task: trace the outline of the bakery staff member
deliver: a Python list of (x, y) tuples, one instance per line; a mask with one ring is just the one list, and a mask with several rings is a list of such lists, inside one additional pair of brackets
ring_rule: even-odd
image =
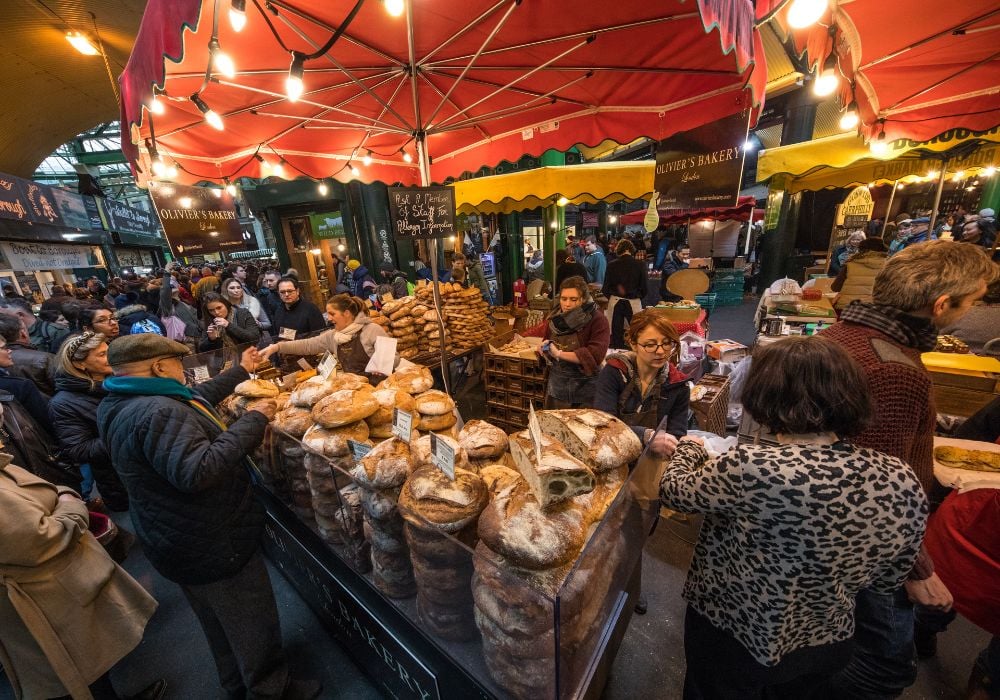
[(262, 357), (267, 358), (276, 353), (287, 355), (314, 355), (329, 352), (336, 357), (340, 371), (362, 375), (374, 351), (376, 338), (387, 335), (384, 329), (370, 320), (366, 311), (366, 304), (359, 298), (343, 293), (331, 297), (326, 304), (326, 314), (333, 324), (333, 328), (319, 335), (299, 340), (281, 341), (260, 351)]
[(307, 300), (301, 299), (300, 284), (296, 277), (286, 275), (280, 279), (277, 285), (277, 291), (280, 301), (271, 320), (272, 324), (271, 333), (281, 340), (293, 340), (304, 335), (325, 329), (326, 325), (322, 312), (312, 303)]
[(529, 336), (542, 336), (545, 341), (538, 352), (550, 365), (544, 408), (553, 409), (588, 407), (593, 405), (597, 374), (607, 352), (610, 340), (610, 325), (591, 297), (586, 281), (582, 277), (574, 276), (563, 280), (559, 292), (559, 305), (545, 322), (523, 334)]
[[(643, 443), (659, 456), (668, 457), (672, 455), (680, 437), (686, 435), (689, 416), (690, 391), (687, 377), (675, 366), (679, 359), (680, 342), (677, 330), (662, 313), (654, 309), (646, 309), (634, 315), (626, 333), (626, 340), (631, 350), (613, 353), (597, 377), (593, 407), (616, 416), (631, 427)], [(662, 423), (663, 429), (656, 431)]]

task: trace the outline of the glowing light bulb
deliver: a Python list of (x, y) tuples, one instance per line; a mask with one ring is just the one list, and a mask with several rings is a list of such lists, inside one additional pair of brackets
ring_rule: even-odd
[(412, 157), (409, 152), (403, 150), (403, 158), (404, 162), (409, 163), (413, 162), (412, 161)]
[(237, 186), (231, 183), (228, 183), (225, 188), (227, 193), (234, 198), (237, 194)]
[(608, 220), (610, 224), (615, 224), (617, 221), (617, 216), (613, 215), (610, 215)]
[(839, 84), (839, 78), (833, 67), (820, 72), (813, 82), (813, 95), (820, 97), (825, 97), (831, 95), (836, 91)]
[(394, 17), (398, 17), (402, 15), (405, 9), (404, 0), (384, 0), (385, 8), (389, 15)]
[(873, 182), (869, 182), (866, 186), (870, 189), (875, 187), (877, 183)]
[(317, 189), (320, 196), (325, 196), (329, 193), (329, 189), (325, 182), (319, 182)]
[(938, 178), (940, 174), (939, 171), (933, 170), (934, 171), (929, 171), (926, 176), (928, 180), (930, 180)]
[(213, 110), (210, 109), (204, 113), (205, 120), (209, 125), (218, 130), (224, 130), (224, 124), (221, 116)]
[(210, 50), (212, 65), (213, 69), (229, 79), (235, 77), (236, 71), (235, 64), (231, 57), (221, 49), (218, 41), (214, 39), (210, 43)]
[(855, 129), (861, 121), (856, 110), (852, 109), (848, 109), (840, 119), (839, 126), (842, 131), (849, 131)]
[(81, 32), (77, 31), (71, 31), (66, 33), (66, 39), (77, 51), (84, 55), (97, 55), (99, 51), (87, 36)]
[(151, 98), (148, 107), (150, 111), (154, 114), (161, 115), (165, 112), (165, 107), (163, 103), (158, 98), (155, 94)]
[(343, 244), (338, 244), (337, 248), (338, 252), (342, 252), (346, 250), (346, 246)]
[(754, 142), (748, 139), (744, 142), (743, 146), (745, 152), (752, 152), (757, 148)]
[(245, 10), (245, 0), (232, 0), (228, 15), (231, 26), (235, 32), (240, 32), (245, 27), (247, 20)]
[(360, 175), (360, 170), (356, 167), (358, 166), (351, 165), (350, 168), (350, 172), (353, 177), (358, 178)]
[(869, 146), (871, 154), (877, 157), (883, 157), (888, 154), (890, 150), (889, 145), (884, 139), (875, 139), (870, 142)]
[(178, 175), (178, 170), (175, 165), (171, 165), (165, 169), (165, 177), (169, 179), (175, 179)]
[(315, 256), (319, 256), (322, 254), (322, 250), (319, 248), (312, 248), (311, 250), (310, 248), (310, 253)]
[(792, 28), (799, 29), (808, 27), (817, 22), (827, 10), (828, 4), (828, 0), (793, 0), (788, 12), (787, 21)]
[(371, 165), (372, 161), (371, 152), (372, 151), (368, 150), (362, 159), (363, 165), (367, 167)]
[(964, 170), (960, 170), (954, 174), (953, 179), (955, 182), (959, 181), (965, 177), (965, 173)]
[(290, 102), (295, 102), (300, 98), (304, 91), (304, 56), (298, 53), (293, 51), (291, 64), (286, 82), (286, 94)]
[(167, 169), (164, 163), (161, 158), (158, 156), (152, 160), (151, 168), (154, 175), (158, 177), (163, 177), (166, 173)]
[(983, 170), (983, 175), (989, 177), (996, 173), (996, 167), (991, 165)]
[(564, 197), (566, 196), (561, 196), (557, 201), (557, 205), (561, 207), (565, 207), (569, 202), (568, 198)]
[(213, 193), (216, 198), (221, 198), (221, 196), (223, 191), (224, 190), (220, 189), (213, 188)]
[(272, 165), (271, 168), (272, 174), (277, 177), (285, 178), (285, 174), (284, 161), (282, 160), (277, 163)]
[(180, 205), (184, 208), (191, 208), (193, 202), (190, 197), (184, 196), (186, 197), (182, 197), (178, 200)]

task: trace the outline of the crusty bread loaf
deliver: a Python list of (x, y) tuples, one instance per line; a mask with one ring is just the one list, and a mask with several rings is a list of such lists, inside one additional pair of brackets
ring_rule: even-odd
[[(413, 460), (415, 466), (434, 465), (431, 452), (431, 438), (428, 433), (410, 441), (410, 448)], [(455, 451), (455, 468), (470, 471), (467, 454), (454, 437), (438, 433), (437, 438), (445, 442)]]
[(306, 431), (302, 438), (303, 443), (311, 450), (330, 458), (346, 456), (350, 454), (349, 440), (369, 444), (369, 430), (367, 424), (363, 421), (358, 421), (347, 425), (335, 428), (328, 428), (321, 425), (314, 425)]
[(412, 472), (404, 484), (400, 497), (400, 504), (404, 518), (418, 528), (425, 528), (429, 525), (445, 532), (456, 532), (477, 519), (489, 499), (485, 483), (478, 475), (461, 469), (455, 469), (455, 480), (451, 479), (435, 466), (423, 465)]
[(386, 424), (370, 425), (370, 430), (369, 437), (373, 440), (379, 441), (393, 437), (393, 427), (391, 423)]
[(394, 299), (387, 302), (382, 305), (382, 313), (387, 316), (394, 313), (405, 306), (414, 304), (416, 300), (414, 296), (406, 296), (399, 299)]
[(305, 433), (313, 424), (310, 410), (308, 409), (295, 406), (290, 406), (276, 413), (272, 424), (278, 429), (292, 436), (301, 438)]
[(459, 434), (459, 442), (466, 451), (470, 459), (496, 459), (508, 450), (508, 441), (507, 434), (500, 428), (485, 421), (476, 419), (466, 422)]
[(326, 427), (338, 427), (363, 420), (377, 411), (380, 406), (374, 397), (374, 391), (368, 387), (359, 390), (347, 389), (336, 391), (317, 402), (312, 409), (312, 415), (315, 422)]
[(642, 444), (630, 427), (616, 417), (594, 409), (541, 410), (537, 415), (542, 431), (560, 441), (569, 453), (589, 466), (596, 472), (606, 471), (632, 462), (638, 458), (642, 450)]
[(541, 463), (538, 462), (533, 443), (527, 431), (522, 431), (511, 436), (509, 440), (510, 449), (516, 468), (529, 485), (535, 498), (542, 507), (548, 507), (553, 504), (593, 490), (595, 483), (594, 474), (588, 466), (574, 457), (557, 441), (545, 435), (542, 436)]
[(479, 468), (479, 475), (484, 481), (490, 494), (491, 498), (509, 486), (511, 486), (522, 479), (521, 475), (515, 470), (503, 464), (493, 463)]
[(366, 376), (345, 372), (338, 372), (329, 377), (325, 382), (329, 387), (331, 392), (346, 389), (365, 389), (372, 387)]
[(546, 569), (563, 565), (571, 561), (578, 554), (584, 543), (589, 523), (585, 523), (582, 509), (571, 501), (564, 501), (543, 509), (534, 497), (527, 483), (522, 480), (507, 487), (497, 494), (480, 516), (478, 531), (480, 539), (491, 549), (512, 562), (515, 566), (531, 569)]
[(416, 428), (422, 431), (427, 431), (434, 432), (445, 431), (457, 424), (457, 416), (452, 412), (439, 415), (431, 415), (419, 414), (419, 419), (417, 423)]
[(430, 416), (438, 416), (450, 413), (454, 410), (455, 406), (454, 400), (447, 393), (437, 390), (429, 390), (419, 394), (414, 397), (416, 409), (420, 414)]
[(351, 472), (352, 477), (364, 487), (372, 489), (383, 489), (401, 486), (404, 482), (412, 469), (410, 449), (408, 444), (394, 437), (384, 441), (375, 446), (358, 464)]
[(277, 407), (277, 411), (282, 411), (289, 407), (292, 404), (290, 402), (291, 392), (284, 391), (279, 393), (275, 399)]
[(324, 379), (318, 376), (315, 376), (299, 384), (291, 393), (290, 401), (293, 405), (305, 408), (310, 408), (323, 397), (330, 393), (331, 389)]
[(389, 424), (391, 425), (393, 417), (393, 409), (395, 408), (412, 413), (415, 411), (415, 403), (413, 398), (403, 390), (391, 387), (380, 387), (373, 394), (379, 405), (378, 410), (366, 419), (370, 426)]
[(429, 368), (422, 366), (414, 366), (414, 367), (402, 370), (398, 370), (384, 380), (380, 386), (397, 388), (412, 395), (418, 394), (428, 390), (433, 386), (433, 377)]
[(235, 387), (234, 392), (236, 395), (255, 398), (272, 398), (277, 397), (280, 392), (277, 386), (272, 382), (261, 379), (250, 379), (240, 383)]

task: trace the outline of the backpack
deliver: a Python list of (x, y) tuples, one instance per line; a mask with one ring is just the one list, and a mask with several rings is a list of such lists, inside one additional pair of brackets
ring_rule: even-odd
[[(167, 338), (183, 343), (186, 339), (186, 325), (180, 318), (175, 315), (171, 315), (160, 318), (164, 327), (165, 334)], [(132, 324), (134, 329), (137, 324)], [(133, 333), (137, 332), (133, 329)], [(144, 332), (151, 332), (149, 331), (141, 331)]]
[(131, 325), (129, 333), (133, 335), (135, 334), (150, 333), (164, 335), (163, 329), (151, 318), (142, 318)]

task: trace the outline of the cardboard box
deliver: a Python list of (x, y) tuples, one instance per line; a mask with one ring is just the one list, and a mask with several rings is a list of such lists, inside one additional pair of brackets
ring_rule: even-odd
[(749, 349), (745, 345), (729, 339), (707, 341), (707, 352), (710, 357), (720, 362), (732, 363), (745, 358), (749, 353)]

